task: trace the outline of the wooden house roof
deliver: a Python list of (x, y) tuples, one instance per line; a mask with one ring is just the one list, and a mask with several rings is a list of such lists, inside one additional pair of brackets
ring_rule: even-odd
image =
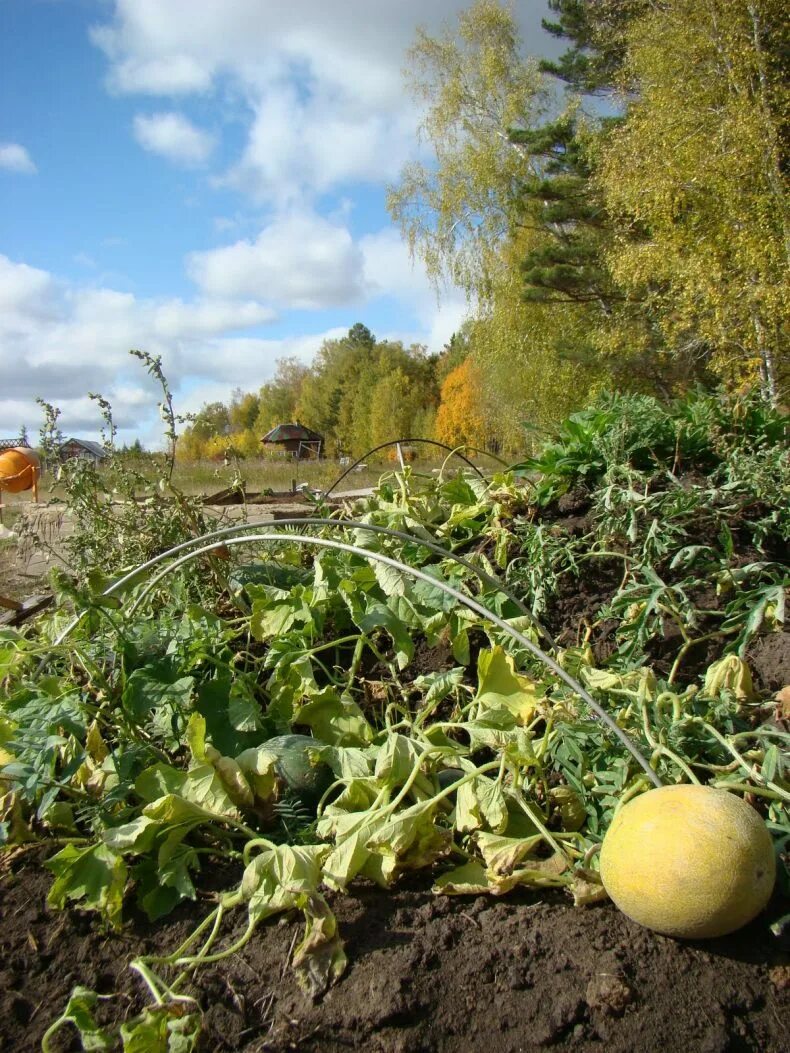
[(323, 442), (323, 436), (309, 428), (297, 422), (297, 423), (280, 424), (271, 429), (260, 441), (264, 443), (283, 443), (292, 441)]

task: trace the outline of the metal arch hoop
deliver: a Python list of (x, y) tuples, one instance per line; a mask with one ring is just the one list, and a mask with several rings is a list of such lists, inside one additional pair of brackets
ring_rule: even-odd
[[(517, 606), (524, 616), (528, 618), (550, 647), (556, 646), (553, 637), (528, 608), (494, 576), (481, 569), (462, 557), (431, 540), (427, 540), (403, 531), (374, 524), (363, 523), (355, 520), (324, 518), (320, 517), (298, 518), (294, 517), (276, 521), (277, 528), (288, 527), (315, 526), (361, 530), (389, 536), (427, 548), (444, 558), (450, 559), (474, 573), (479, 579), (494, 588)], [(239, 524), (211, 532), (178, 544), (135, 568), (108, 587), (101, 595), (113, 596), (141, 574), (179, 552), (205, 541), (227, 538), (238, 532), (255, 529), (260, 525)], [(53, 643), (58, 647), (79, 623), (85, 612), (75, 617), (62, 631)], [(43, 659), (40, 668), (46, 663)]]
[[(433, 445), (459, 457), (464, 463), (475, 471), (481, 479), (485, 478), (480, 470), (456, 448), (435, 440), (420, 438), (401, 438), (388, 441), (368, 451), (345, 470), (335, 481), (329, 489), (324, 492), (322, 496), (326, 498), (352, 470), (373, 454), (388, 447), (400, 444), (413, 444), (417, 443)], [(507, 467), (507, 463), (495, 455), (465, 444), (462, 448), (485, 454)]]
[(358, 546), (332, 540), (291, 533), (282, 534), (262, 534), (216, 541), (190, 552), (167, 566), (151, 579), (129, 609), (127, 615), (133, 613), (164, 577), (199, 556), (225, 546), (233, 546), (250, 543), (290, 541), (343, 551), (382, 563), (439, 589), (502, 630), (539, 660), (587, 703), (590, 707), (628, 750), (656, 787), (664, 785), (637, 746), (576, 679), (569, 674), (555, 661), (525, 636), (483, 605), (444, 582), (393, 558)]

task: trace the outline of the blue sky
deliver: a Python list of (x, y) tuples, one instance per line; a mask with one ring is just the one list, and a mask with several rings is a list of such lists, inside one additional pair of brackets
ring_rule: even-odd
[[(181, 411), (197, 410), (204, 401), (228, 397), (235, 386), (254, 391), (272, 374), (278, 357), (293, 353), (308, 362), (323, 342), (361, 320), (379, 336), (418, 341), (438, 350), (465, 316), (463, 298), (449, 289), (438, 303), (419, 265), (414, 267), (383, 205), (386, 185), (417, 152), (419, 113), (404, 89), (401, 70), (418, 23), (435, 31), (469, 5), (455, 0), (287, 0), (0, 0), (0, 437), (14, 435), (24, 423), (33, 435), (40, 425), (37, 394), (61, 406), (64, 431), (95, 438), (99, 421), (86, 392), (98, 389), (112, 400), (123, 438), (156, 443), (155, 405), (145, 375), (126, 353), (134, 346), (162, 355)], [(521, 0), (515, 5), (528, 52), (556, 54), (557, 45), (539, 29), (544, 0)]]

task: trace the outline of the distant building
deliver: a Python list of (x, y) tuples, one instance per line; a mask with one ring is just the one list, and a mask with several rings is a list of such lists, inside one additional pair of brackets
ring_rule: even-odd
[(314, 457), (320, 458), (323, 454), (324, 440), (323, 436), (298, 422), (294, 423), (282, 424), (276, 426), (261, 439), (262, 443), (268, 445), (278, 445), (298, 459)]
[(92, 461), (95, 465), (106, 458), (106, 452), (103, 446), (98, 442), (76, 438), (69, 438), (59, 448), (58, 453), (61, 460), (68, 460), (76, 457)]

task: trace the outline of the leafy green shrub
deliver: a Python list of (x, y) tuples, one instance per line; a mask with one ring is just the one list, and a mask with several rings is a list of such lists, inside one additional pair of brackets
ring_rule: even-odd
[(682, 471), (708, 472), (721, 465), (735, 452), (750, 453), (767, 448), (779, 448), (788, 436), (787, 419), (753, 392), (737, 398), (716, 393), (693, 392), (665, 405), (653, 396), (605, 393), (591, 407), (570, 417), (560, 425), (554, 437), (536, 456), (528, 458), (514, 468), (519, 473), (539, 473), (536, 494), (537, 503), (543, 507), (578, 485), (593, 486), (613, 468), (620, 466), (643, 472), (667, 471), (676, 474)]

